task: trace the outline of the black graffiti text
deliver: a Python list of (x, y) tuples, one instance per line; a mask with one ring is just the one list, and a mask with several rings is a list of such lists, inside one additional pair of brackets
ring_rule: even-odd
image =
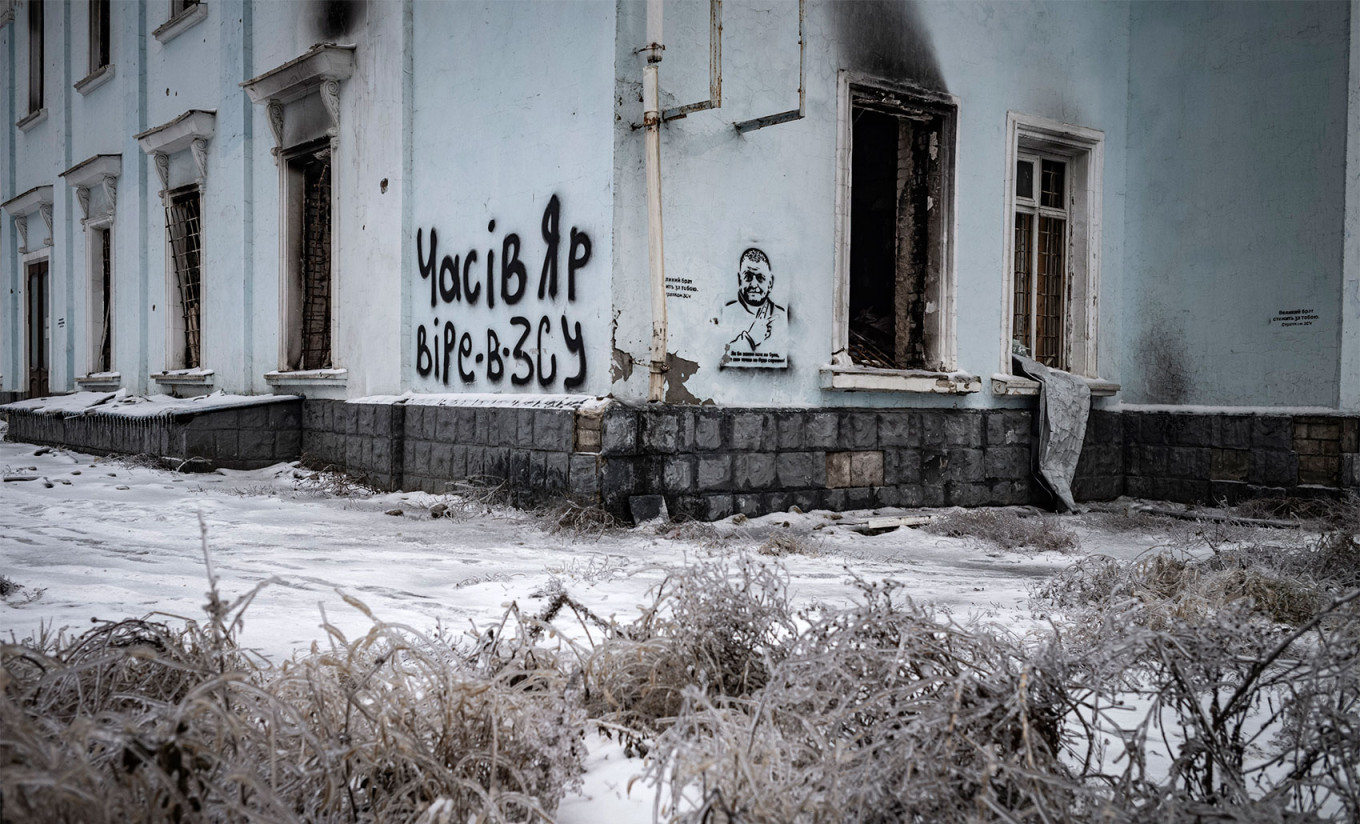
[(474, 383), (482, 379), (497, 385), (508, 377), (512, 385), (521, 386), (536, 382), (541, 387), (549, 387), (558, 378), (558, 355), (554, 350), (561, 344), (569, 363), (573, 358), (577, 367), (573, 374), (562, 376), (562, 387), (567, 390), (579, 389), (585, 382), (588, 369), (582, 325), (562, 314), (555, 325), (548, 316), (540, 317), (536, 323), (523, 316), (515, 316), (509, 319), (511, 330), (487, 328), (483, 337), (466, 330), (460, 331), (452, 321), (435, 321), (416, 326), (416, 369), (421, 378), (432, 378), (446, 386), (453, 385), (456, 380), (464, 384)]
[(570, 391), (584, 385), (587, 373), (586, 343), (582, 325), (553, 305), (561, 293), (559, 276), (565, 251), (565, 300), (569, 305), (577, 300), (577, 279), (593, 257), (590, 234), (575, 226), (562, 230), (562, 201), (554, 194), (544, 208), (537, 232), (542, 241), (537, 283), (533, 285), (529, 261), (537, 262), (539, 251), (518, 232), (507, 232), (497, 239), (495, 218), (486, 223), (492, 241), (454, 254), (440, 254), (440, 235), (435, 227), (417, 229), (417, 261), (421, 278), (429, 283), (430, 307), (435, 310), (457, 304), (467, 307), (517, 306), (536, 297), (541, 308), (538, 312), (519, 310), (505, 326), (478, 324), (476, 329), (437, 318), (415, 326), (416, 369), (419, 375), (448, 385), (487, 382), (501, 385), (507, 378), (512, 385), (549, 387), (560, 379), (563, 388)]

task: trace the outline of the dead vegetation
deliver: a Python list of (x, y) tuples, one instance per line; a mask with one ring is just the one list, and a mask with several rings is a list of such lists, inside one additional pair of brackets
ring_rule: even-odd
[(656, 791), (660, 820), (691, 822), (1160, 822), (1357, 820), (1360, 808), (1360, 612), (1355, 533), (1336, 528), (1301, 546), (1219, 544), (1122, 563), (1100, 557), (1078, 561), (1035, 595), (1055, 610), (1051, 632), (1025, 637), (952, 619), (903, 598), (897, 584), (860, 582), (853, 606), (793, 609), (781, 565), (755, 557), (736, 557), (672, 569), (632, 622), (604, 619), (572, 595), (565, 584), (613, 574), (608, 557), (562, 568), (533, 616), (512, 605), (498, 624), (457, 640), (379, 621), (362, 637), (349, 639), (327, 621), (328, 645), (276, 668), (257, 662), (235, 645), (240, 622), (254, 591), (228, 604), (211, 585), (206, 620), (179, 628), (146, 619), (104, 624), (76, 637), (53, 636), (0, 646), (0, 790), (11, 818), (38, 821), (548, 821), (582, 774), (584, 732), (592, 727), (623, 738)]
[(1055, 516), (1045, 515), (1024, 515), (1011, 509), (960, 509), (938, 516), (922, 528), (927, 531), (950, 537), (975, 539), (1007, 551), (1026, 549), (1033, 551), (1075, 552), (1080, 546), (1078, 536)]

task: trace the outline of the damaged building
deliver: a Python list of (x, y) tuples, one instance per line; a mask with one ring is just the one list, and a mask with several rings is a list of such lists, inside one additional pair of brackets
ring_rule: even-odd
[(548, 494), (573, 493), (621, 511), (642, 500), (702, 519), (788, 509), (1007, 504), (1138, 496), (1197, 502), (1281, 494), (1331, 494), (1360, 484), (1360, 21), (1349, 2), (1048, 3), (785, 0), (569, 0), (554, 2), (0, 0), (0, 392), (12, 439), (247, 466), (301, 458), (345, 469), (381, 487), (438, 490), (465, 478), (496, 478)]

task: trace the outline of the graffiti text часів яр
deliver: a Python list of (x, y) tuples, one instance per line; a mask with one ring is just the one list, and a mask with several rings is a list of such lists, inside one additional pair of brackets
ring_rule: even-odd
[[(509, 318), (509, 328), (492, 326), (474, 331), (438, 317), (416, 326), (416, 368), (420, 376), (449, 384), (456, 378), (467, 385), (483, 378), (496, 385), (508, 378), (513, 385), (551, 386), (560, 377), (563, 389), (572, 390), (584, 385), (588, 366), (582, 324), (550, 305), (563, 290), (568, 306), (576, 301), (578, 274), (592, 258), (591, 240), (587, 233), (572, 226), (565, 238), (560, 227), (561, 202), (554, 194), (544, 210), (539, 230), (545, 247), (536, 282), (526, 263), (523, 239), (513, 231), (485, 250), (469, 249), (465, 253), (439, 256), (437, 229), (430, 227), (427, 252), (423, 228), (417, 231), (417, 257), (421, 278), (428, 281), (431, 308), (462, 303), (470, 308), (483, 304), (492, 310), (498, 302), (510, 307), (537, 300), (536, 311), (520, 312)], [(566, 252), (565, 277), (559, 277), (563, 245)], [(488, 222), (487, 232), (495, 233), (495, 219)], [(560, 374), (557, 352), (564, 354)]]

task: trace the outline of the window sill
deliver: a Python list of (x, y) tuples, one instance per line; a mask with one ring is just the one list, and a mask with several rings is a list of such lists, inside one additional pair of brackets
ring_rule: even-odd
[(170, 386), (209, 386), (213, 384), (214, 371), (210, 369), (187, 369), (183, 370), (171, 370), (150, 375), (151, 380), (161, 385)]
[(82, 95), (86, 95), (105, 84), (113, 78), (115, 72), (113, 64), (107, 64), (94, 70), (84, 78), (73, 85), (74, 89)]
[(22, 131), (26, 132), (41, 123), (47, 119), (48, 112), (46, 108), (41, 108), (31, 112), (15, 123), (16, 127)]
[[(997, 373), (993, 375), (991, 379), (993, 394), (1007, 396), (1038, 396), (1040, 388), (1040, 383), (1034, 380), (1017, 376)], [(1120, 384), (1096, 378), (1083, 378), (1087, 384), (1092, 396), (1099, 397), (1107, 397), (1115, 395), (1121, 388)]]
[(117, 372), (104, 372), (102, 373), (91, 373), (83, 377), (75, 378), (75, 382), (81, 389), (95, 391), (116, 391), (121, 385), (121, 375)]
[(828, 366), (820, 369), (822, 389), (830, 391), (878, 391), (944, 394), (966, 394), (978, 392), (983, 388), (981, 378), (962, 372), (938, 372), (923, 370), (892, 370), (854, 367)]
[(338, 386), (342, 387), (347, 385), (347, 368), (330, 369), (283, 371), (272, 371), (265, 374), (264, 378), (269, 385), (277, 387), (286, 386)]
[(153, 36), (164, 45), (207, 17), (208, 11), (206, 3), (199, 3), (183, 11), (153, 31)]

